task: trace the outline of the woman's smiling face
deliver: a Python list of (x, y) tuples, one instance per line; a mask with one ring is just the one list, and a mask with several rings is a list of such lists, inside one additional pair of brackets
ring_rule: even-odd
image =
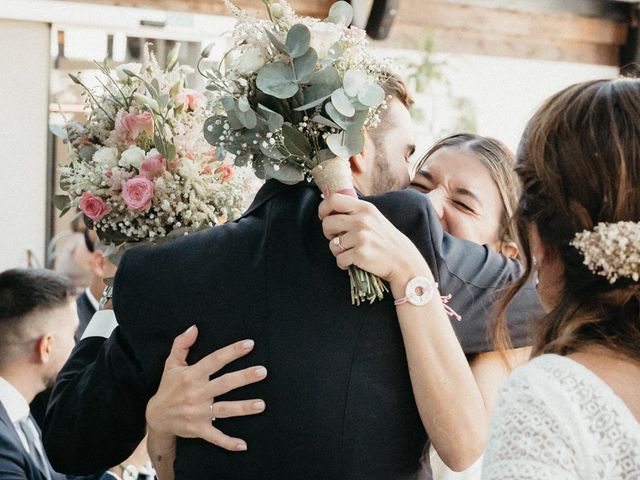
[(461, 147), (443, 147), (432, 154), (412, 181), (412, 187), (426, 194), (430, 199), (446, 231), (455, 236), (481, 244), (487, 244), (496, 251), (501, 251), (500, 232), (504, 208), (498, 187), (492, 178), (490, 171), (471, 153)]

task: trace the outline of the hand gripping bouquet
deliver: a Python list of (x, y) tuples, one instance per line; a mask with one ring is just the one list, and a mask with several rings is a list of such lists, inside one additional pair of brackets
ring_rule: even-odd
[(84, 88), (87, 118), (86, 122), (68, 122), (60, 132), (70, 145), (70, 163), (60, 168), (60, 185), (67, 194), (55, 196), (54, 201), (63, 214), (71, 208), (79, 208), (88, 226), (94, 229), (103, 243), (113, 245), (111, 259), (117, 261), (122, 246), (145, 241), (155, 241), (168, 235), (175, 236), (226, 222), (240, 216), (245, 206), (245, 194), (252, 172), (248, 169), (237, 169), (224, 162), (202, 135), (203, 125), (207, 117), (205, 96), (186, 87), (186, 74), (194, 70), (177, 64), (178, 46), (169, 55), (164, 70), (145, 47), (144, 64), (127, 64), (112, 70), (106, 64), (97, 64), (101, 74), (98, 88), (89, 88), (79, 76), (71, 76), (73, 81)]
[[(383, 85), (387, 69), (373, 58), (368, 49), (364, 31), (348, 26), (352, 18), (352, 7), (344, 1), (335, 2), (326, 20), (298, 17), (284, 1), (274, 3), (270, 0), (264, 0), (270, 20), (259, 20), (249, 16), (226, 0), (227, 7), (238, 17), (233, 34), (233, 45), (218, 68), (202, 73), (208, 77), (208, 89), (215, 93), (215, 114), (205, 122), (205, 137), (211, 144), (232, 154), (236, 166), (250, 165), (258, 177), (277, 180), (289, 185), (304, 181), (314, 181), (321, 191), (338, 192), (355, 196), (348, 158), (361, 152), (364, 146), (364, 128), (377, 125), (379, 109), (386, 106)], [(361, 301), (381, 299), (387, 289), (382, 280), (353, 266), (349, 269), (352, 303), (360, 305)], [(201, 58), (209, 56), (206, 48)]]

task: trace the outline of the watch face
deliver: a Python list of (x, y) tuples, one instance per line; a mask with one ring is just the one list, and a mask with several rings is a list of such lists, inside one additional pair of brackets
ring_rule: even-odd
[(407, 285), (405, 294), (408, 302), (416, 306), (422, 306), (428, 304), (433, 297), (434, 291), (434, 285), (432, 281), (425, 277), (414, 277)]

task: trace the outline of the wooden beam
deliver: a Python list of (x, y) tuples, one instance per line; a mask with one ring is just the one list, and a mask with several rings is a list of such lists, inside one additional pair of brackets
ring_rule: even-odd
[(618, 65), (619, 59), (619, 47), (615, 45), (609, 45), (542, 38), (532, 38), (524, 39), (520, 36), (472, 31), (463, 31), (455, 29), (438, 29), (428, 30), (421, 27), (404, 25), (400, 28), (392, 29), (390, 37), (383, 41), (371, 41), (372, 45), (388, 48), (402, 48), (419, 49), (428, 34), (434, 41), (435, 51), (441, 52), (498, 56), (579, 63), (610, 65)]
[(626, 40), (628, 23), (625, 22), (576, 16), (570, 14), (519, 12), (502, 8), (482, 7), (474, 5), (454, 4), (440, 0), (406, 0), (401, 2), (394, 26), (395, 29), (403, 29), (405, 25), (420, 26), (425, 29), (454, 29), (464, 32), (474, 32), (522, 37), (529, 39), (547, 39), (572, 42), (604, 44), (605, 45), (623, 45)]
[[(69, 0), (74, 2), (127, 7), (150, 8), (160, 10), (217, 15), (230, 15), (222, 0)], [(333, 0), (315, 0), (311, 1), (299, 0), (290, 0), (290, 4), (300, 16), (310, 16), (320, 18), (326, 17)], [(262, 18), (266, 18), (266, 9), (260, 0), (233, 0), (234, 4), (251, 14)]]

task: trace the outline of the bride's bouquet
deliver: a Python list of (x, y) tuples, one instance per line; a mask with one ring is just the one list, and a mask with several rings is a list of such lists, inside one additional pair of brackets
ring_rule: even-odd
[(207, 114), (207, 97), (187, 87), (186, 75), (194, 70), (177, 64), (178, 46), (168, 56), (165, 68), (161, 68), (152, 54), (145, 48), (143, 63), (123, 65), (113, 70), (106, 64), (97, 64), (100, 71), (99, 88), (89, 88), (79, 75), (71, 75), (72, 80), (82, 87), (86, 100), (87, 119), (83, 122), (68, 122), (61, 133), (70, 146), (70, 163), (60, 168), (60, 186), (67, 194), (55, 196), (54, 202), (63, 214), (71, 208), (79, 208), (89, 227), (94, 229), (101, 240), (115, 246), (159, 239), (170, 234), (177, 235), (223, 223), (238, 218), (246, 207), (245, 196), (252, 173), (248, 168), (237, 168), (225, 162), (222, 153), (204, 140), (202, 133)]
[[(349, 26), (353, 12), (349, 4), (342, 1), (334, 2), (326, 21), (298, 17), (284, 0), (274, 3), (270, 0), (264, 0), (270, 20), (257, 20), (225, 0), (228, 7), (238, 18), (233, 34), (233, 45), (218, 68), (204, 72), (208, 79), (207, 89), (215, 94), (214, 113), (205, 123), (205, 138), (213, 145), (233, 155), (235, 166), (251, 165), (259, 178), (272, 178), (287, 184), (295, 184), (302, 181), (314, 181), (322, 191), (339, 192), (355, 196), (348, 158), (362, 152), (365, 140), (364, 128), (376, 126), (380, 109), (386, 106), (382, 84), (386, 79), (387, 68), (373, 58), (368, 48), (364, 31)], [(382, 298), (386, 287), (379, 278), (352, 266), (349, 271), (353, 304)], [(208, 57), (208, 49), (204, 49), (202, 58)]]

